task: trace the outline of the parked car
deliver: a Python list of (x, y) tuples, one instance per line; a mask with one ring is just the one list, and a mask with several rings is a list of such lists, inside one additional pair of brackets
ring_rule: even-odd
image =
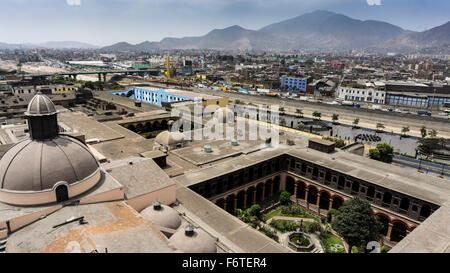
[(431, 112), (429, 111), (418, 111), (418, 113), (417, 111), (418, 115), (424, 115), (431, 116)]

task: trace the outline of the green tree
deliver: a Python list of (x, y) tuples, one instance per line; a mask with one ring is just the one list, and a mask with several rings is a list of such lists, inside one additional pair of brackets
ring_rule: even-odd
[(437, 131), (434, 129), (433, 129), (429, 131), (428, 134), (431, 138), (436, 138), (437, 134)]
[(332, 120), (333, 122), (337, 122), (338, 118), (339, 120), (339, 115), (337, 114), (333, 114), (332, 116)]
[(286, 126), (286, 120), (284, 118), (280, 118), (280, 126)]
[(279, 110), (282, 115), (283, 113), (284, 115), (285, 109), (284, 107), (280, 107)]
[(372, 149), (369, 150), (369, 157), (372, 159), (380, 161), (387, 163), (391, 163), (394, 155), (393, 152), (393, 147), (390, 145), (386, 143), (379, 143), (381, 144), (377, 144), (376, 148)]
[(406, 135), (406, 133), (410, 131), (409, 126), (406, 126), (402, 128), (402, 134), (405, 135)]
[(254, 216), (258, 216), (261, 210), (261, 209), (260, 205), (256, 204), (252, 205), (249, 209), (249, 215)]
[(317, 111), (314, 111), (313, 114), (313, 116), (319, 119), (321, 118), (321, 113)]
[(301, 115), (302, 118), (303, 116), (303, 111), (302, 110), (297, 108), (296, 111), (297, 114)]
[(356, 118), (353, 122), (353, 126), (356, 127), (357, 127), (357, 126), (359, 123), (360, 119), (358, 118)]
[(280, 198), (280, 204), (282, 205), (286, 205), (290, 203), (291, 201), (290, 199), (291, 193), (287, 192), (288, 191), (283, 191), (282, 193), (281, 191)]
[(421, 130), (420, 130), (422, 138), (425, 138), (427, 135), (427, 131), (425, 126), (422, 126)]
[(332, 223), (332, 228), (342, 236), (349, 245), (350, 249), (354, 246), (364, 249), (368, 242), (373, 241), (378, 241), (380, 238), (380, 232), (382, 228), (381, 223), (377, 220), (373, 214), (372, 208), (367, 200), (356, 197), (344, 203), (339, 209), (340, 213), (336, 215)]

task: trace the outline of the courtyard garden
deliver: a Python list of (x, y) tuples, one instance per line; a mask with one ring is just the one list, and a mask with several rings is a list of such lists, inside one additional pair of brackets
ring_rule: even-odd
[[(380, 224), (374, 216), (369, 203), (365, 200), (357, 198), (352, 199), (343, 204), (338, 210), (332, 209), (328, 210), (327, 217), (321, 217), (309, 212), (304, 208), (290, 201), (290, 194), (287, 192), (282, 192), (280, 196), (280, 202), (273, 206), (263, 211), (259, 205), (255, 205), (245, 210), (238, 210), (237, 215), (239, 219), (281, 244), (285, 246), (290, 247), (297, 251), (337, 253), (353, 252), (364, 252), (367, 241), (380, 241)], [(379, 252), (386, 252), (390, 249), (386, 246), (382, 246)]]

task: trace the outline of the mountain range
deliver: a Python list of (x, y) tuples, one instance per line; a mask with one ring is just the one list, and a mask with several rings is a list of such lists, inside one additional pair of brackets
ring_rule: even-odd
[(81, 42), (73, 41), (49, 41), (49, 42), (34, 44), (32, 43), (18, 44), (0, 43), (0, 48), (13, 49), (27, 49), (44, 48), (65, 49), (73, 48), (84, 49), (95, 49), (100, 47), (90, 44)]
[[(204, 49), (229, 50), (334, 50), (368, 49), (378, 51), (393, 51), (400, 52), (415, 51), (427, 48), (445, 48), (450, 51), (450, 21), (440, 26), (421, 32), (410, 31), (386, 22), (371, 20), (357, 20), (341, 14), (322, 10), (319, 10), (266, 26), (258, 30), (246, 29), (236, 25), (221, 29), (215, 29), (203, 36), (176, 38), (165, 38), (158, 42), (147, 41), (137, 44), (122, 42), (100, 48), (101, 51), (133, 51), (137, 52), (163, 49)], [(77, 42), (49, 42), (44, 44), (34, 45), (28, 44), (22, 45), (0, 44), (0, 48), (21, 48), (42, 47), (65, 48), (99, 48), (95, 46)]]
[(311, 49), (337, 50), (363, 49), (368, 48), (380, 51), (394, 50), (399, 51), (415, 50), (430, 47), (437, 47), (450, 45), (450, 22), (426, 31), (420, 32), (410, 31), (386, 22), (371, 20), (357, 20), (344, 15), (322, 10), (313, 12), (266, 26), (258, 30), (249, 30), (236, 25), (222, 29), (215, 29), (203, 36), (178, 38), (165, 38), (158, 42), (145, 42), (134, 45), (122, 42), (100, 49), (107, 51), (147, 51), (161, 49), (206, 49), (229, 50), (288, 50)]

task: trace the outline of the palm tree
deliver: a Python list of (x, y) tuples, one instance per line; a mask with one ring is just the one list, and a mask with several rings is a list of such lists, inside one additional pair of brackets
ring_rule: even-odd
[(337, 114), (333, 114), (332, 116), (332, 120), (335, 124), (336, 122), (339, 118), (339, 115)]
[(402, 134), (405, 135), (406, 135), (406, 133), (410, 131), (409, 128), (409, 126), (405, 126), (407, 127), (403, 127), (402, 130)]
[(420, 129), (422, 138), (425, 138), (427, 135), (427, 131), (425, 126), (422, 126), (421, 131)]
[(313, 114), (313, 116), (319, 119), (319, 121), (321, 117), (321, 113), (317, 111), (314, 111)]
[(433, 129), (429, 131), (428, 134), (431, 138), (436, 138), (437, 134), (437, 131), (434, 129)]
[(359, 123), (360, 119), (358, 118), (356, 118), (353, 122), (353, 127), (357, 127), (357, 126)]
[(377, 129), (377, 131), (382, 131), (379, 129), (384, 129), (385, 128), (384, 124), (380, 123), (377, 123), (376, 127)]

